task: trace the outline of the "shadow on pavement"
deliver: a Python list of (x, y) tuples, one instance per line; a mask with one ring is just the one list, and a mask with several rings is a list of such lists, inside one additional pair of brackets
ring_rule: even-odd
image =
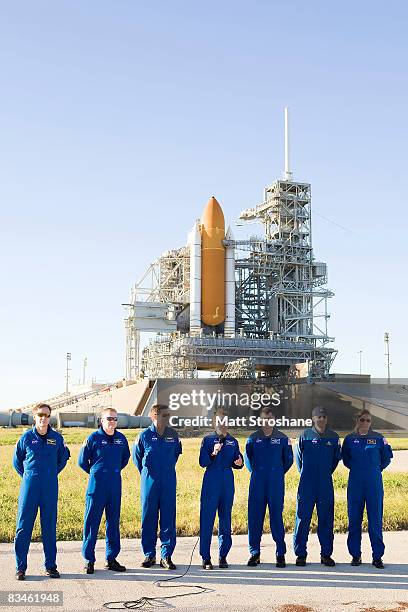
[[(217, 568), (211, 571), (202, 570), (200, 565), (192, 565), (186, 576), (179, 577), (186, 569), (186, 565), (179, 565), (177, 571), (171, 572), (155, 568), (148, 570), (141, 568), (128, 568), (126, 573), (117, 573), (102, 569), (96, 569), (94, 575), (87, 575), (83, 573), (65, 573), (62, 569), (61, 580), (85, 580), (152, 583), (156, 580), (165, 580), (174, 576), (174, 580), (164, 583), (169, 587), (174, 583), (184, 583), (192, 586), (196, 583), (205, 586), (235, 584), (252, 586), (257, 585), (269, 586), (326, 587), (338, 587), (358, 589), (385, 589), (408, 590), (408, 564), (387, 564), (385, 570), (379, 570), (366, 563), (356, 569), (347, 564), (338, 563), (334, 568), (324, 568), (319, 564), (309, 563), (305, 569), (289, 565), (286, 569), (277, 569), (273, 564), (263, 564), (255, 568), (251, 568), (231, 565), (229, 569), (221, 570)], [(51, 581), (45, 576), (38, 576), (28, 574), (26, 582), (35, 581)], [(57, 585), (59, 581), (53, 580)]]

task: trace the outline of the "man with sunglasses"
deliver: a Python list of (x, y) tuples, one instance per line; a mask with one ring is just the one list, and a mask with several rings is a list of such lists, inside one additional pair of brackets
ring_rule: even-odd
[(27, 556), (31, 540), (32, 532), (38, 509), (40, 510), (41, 533), (45, 558), (46, 575), (52, 578), (60, 578), (56, 562), (56, 534), (58, 491), (58, 475), (64, 468), (70, 456), (69, 450), (66, 446), (62, 435), (50, 427), (51, 408), (48, 404), (40, 403), (35, 406), (33, 410), (34, 425), (32, 429), (24, 433), (16, 444), (13, 459), (13, 466), (22, 478), (19, 497), (17, 525), (15, 538), (16, 580), (24, 580), (27, 567)]
[(382, 558), (385, 550), (382, 531), (383, 505), (384, 493), (383, 489), (382, 472), (390, 463), (393, 456), (391, 447), (382, 434), (371, 429), (371, 414), (366, 408), (357, 413), (355, 431), (345, 437), (342, 448), (342, 457), (344, 465), (350, 470), (347, 491), (348, 515), (349, 522), (347, 543), (349, 552), (352, 557), (351, 566), (361, 566), (362, 521), (365, 505), (367, 510), (368, 529), (372, 550), (372, 564), (379, 569), (384, 569)]
[(307, 543), (313, 510), (316, 505), (318, 523), (317, 532), (321, 549), (321, 563), (330, 567), (335, 566), (335, 562), (332, 558), (334, 536), (333, 532), (334, 518), (334, 494), (332, 476), (341, 458), (341, 449), (339, 437), (337, 433), (327, 428), (328, 417), (326, 409), (317, 405), (312, 412), (313, 427), (306, 429), (300, 437), (295, 452), (295, 459), (300, 475), (297, 498), (296, 518), (294, 536), (294, 551), (297, 558), (296, 566), (306, 566), (307, 548)]
[(97, 536), (103, 512), (105, 510), (106, 522), (106, 561), (105, 568), (122, 573), (127, 569), (116, 560), (120, 550), (120, 537), (121, 481), (121, 471), (127, 466), (130, 456), (129, 446), (125, 436), (117, 430), (117, 413), (115, 409), (107, 408), (101, 412), (100, 428), (89, 436), (82, 446), (79, 456), (78, 463), (81, 468), (90, 475), (86, 495), (86, 502), (84, 522), (82, 554), (86, 562), (84, 569), (86, 574), (94, 574), (95, 548)]
[(175, 467), (179, 456), (182, 452), (182, 446), (176, 431), (168, 425), (170, 414), (169, 406), (161, 404), (155, 404), (149, 414), (153, 424), (142, 432), (134, 444), (132, 452), (133, 460), (141, 475), (141, 493), (142, 515), (141, 544), (145, 559), (140, 565), (148, 569), (156, 564), (157, 527), (160, 513), (160, 527), (161, 555), (160, 566), (173, 571), (176, 567), (171, 558), (176, 544), (176, 474)]

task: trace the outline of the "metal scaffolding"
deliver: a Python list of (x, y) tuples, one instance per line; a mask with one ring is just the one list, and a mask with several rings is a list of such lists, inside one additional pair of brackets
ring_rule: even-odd
[(254, 237), (249, 240), (228, 242), (234, 245), (237, 277), (236, 304), (237, 326), (245, 336), (262, 338), (269, 337), (299, 341), (308, 340), (313, 346), (313, 352), (310, 356), (313, 374), (327, 374), (336, 354), (335, 350), (326, 346), (335, 339), (328, 336), (327, 324), (329, 317), (326, 301), (334, 294), (324, 286), (327, 282), (327, 268), (325, 263), (315, 261), (313, 256), (311, 222), (311, 184), (284, 180), (278, 180), (265, 189), (265, 199), (260, 205), (242, 212), (239, 219), (251, 221), (256, 220), (264, 224), (265, 234), (264, 238)]
[(143, 350), (141, 366), (142, 374), (152, 379), (163, 378), (175, 378), (188, 379), (197, 377), (197, 364), (195, 358), (194, 346), (188, 346), (181, 342), (179, 333), (167, 335), (160, 334), (146, 346)]
[(242, 358), (237, 360), (226, 363), (220, 375), (220, 378), (225, 378), (232, 379), (230, 378), (243, 379), (255, 379), (256, 375), (255, 368), (256, 366), (254, 358)]
[(190, 259), (188, 246), (177, 249), (166, 251), (154, 262), (149, 266), (141, 278), (131, 289), (130, 303), (124, 305), (127, 310), (125, 318), (126, 346), (126, 361), (125, 374), (127, 380), (135, 380), (141, 375), (140, 334), (141, 330), (150, 331), (142, 323), (135, 306), (140, 302), (163, 304), (168, 305), (172, 312), (175, 319), (189, 303), (190, 287)]

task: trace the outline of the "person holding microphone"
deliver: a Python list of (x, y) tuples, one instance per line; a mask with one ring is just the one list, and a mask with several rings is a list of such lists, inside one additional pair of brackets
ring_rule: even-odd
[(228, 568), (227, 556), (232, 546), (231, 529), (231, 515), (235, 489), (232, 469), (241, 469), (244, 464), (242, 455), (240, 451), (238, 442), (235, 437), (228, 433), (228, 414), (222, 406), (215, 410), (213, 420), (214, 432), (205, 436), (202, 441), (199, 458), (199, 465), (206, 469), (203, 478), (200, 503), (200, 554), (202, 558), (202, 568), (209, 570), (213, 569), (210, 552), (211, 541), (216, 512), (218, 512), (219, 527), (218, 531), (219, 553), (219, 568)]

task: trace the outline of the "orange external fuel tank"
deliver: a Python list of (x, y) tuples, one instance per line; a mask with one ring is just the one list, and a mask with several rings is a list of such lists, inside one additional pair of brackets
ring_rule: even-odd
[(225, 238), (225, 225), (223, 212), (218, 202), (215, 197), (211, 197), (206, 206), (202, 215), (200, 228), (201, 233), (201, 320), (207, 325), (212, 326), (216, 326), (225, 321), (225, 247), (222, 242)]

